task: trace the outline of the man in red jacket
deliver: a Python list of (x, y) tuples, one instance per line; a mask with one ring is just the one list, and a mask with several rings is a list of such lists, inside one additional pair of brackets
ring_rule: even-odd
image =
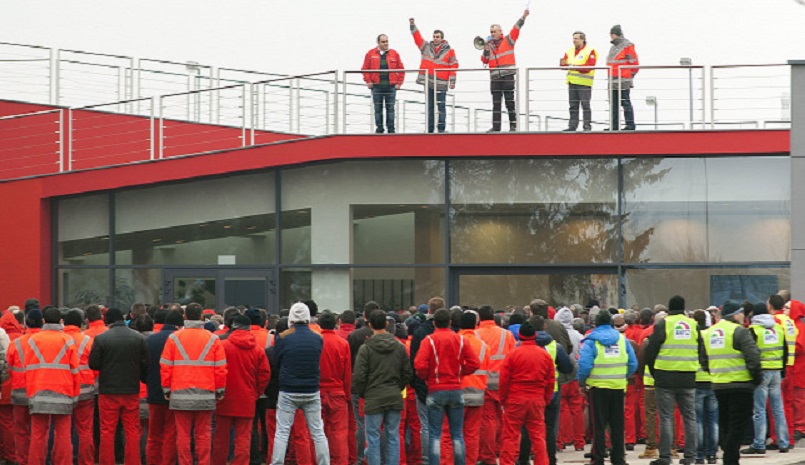
[(216, 404), (216, 424), (212, 459), (214, 465), (226, 465), (230, 446), (230, 429), (234, 428), (234, 456), (231, 465), (245, 465), (249, 464), (251, 429), (258, 397), (263, 393), (270, 379), (270, 370), (264, 347), (258, 344), (255, 336), (250, 330), (251, 320), (248, 316), (240, 315), (234, 319), (232, 334), (222, 342), (227, 362), (227, 396)]
[(415, 358), (414, 365), (417, 375), (426, 382), (428, 390), (427, 402), (429, 429), (429, 464), (434, 465), (440, 463), (440, 438), (445, 415), (447, 416), (450, 434), (453, 442), (454, 460), (455, 465), (465, 465), (465, 445), (463, 437), (463, 402), (461, 383), (461, 377), (475, 372), (480, 366), (480, 360), (468, 342), (461, 336), (452, 332), (450, 328), (450, 313), (443, 308), (435, 312), (433, 318), (435, 329), (433, 333), (425, 338)]
[(320, 359), (320, 392), (325, 435), (328, 439), (331, 465), (347, 465), (349, 456), (347, 445), (349, 402), (351, 398), (351, 356), (349, 344), (335, 332), (336, 316), (330, 312), (323, 312), (318, 319), (318, 323), (322, 330), (323, 347)]
[(365, 57), (361, 70), (379, 70), (383, 72), (363, 73), (364, 80), (371, 91), (373, 100), (375, 117), (376, 133), (384, 133), (383, 118), (383, 109), (385, 104), (386, 114), (386, 128), (390, 134), (395, 132), (395, 105), (396, 91), (399, 90), (404, 80), (405, 74), (401, 72), (394, 72), (389, 70), (403, 70), (404, 66), (398, 53), (394, 50), (389, 48), (389, 40), (387, 35), (381, 33), (377, 38), (378, 46), (368, 51)]
[(555, 370), (553, 359), (544, 348), (536, 344), (536, 328), (527, 321), (519, 329), (520, 345), (507, 356), (501, 368), (499, 390), (501, 401), (504, 407), (503, 430), (503, 441), (500, 454), (500, 465), (512, 465), (519, 448), (521, 433), (521, 427), (525, 426), (531, 440), (534, 465), (548, 465), (548, 458), (546, 444), (546, 430), (544, 414), (545, 407), (550, 403), (554, 394)]

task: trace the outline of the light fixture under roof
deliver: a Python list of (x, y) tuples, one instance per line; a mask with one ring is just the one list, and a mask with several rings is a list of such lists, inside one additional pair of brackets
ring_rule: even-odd
[(224, 225), (223, 228), (226, 229), (231, 229), (232, 227), (232, 225)]
[(162, 242), (162, 239), (160, 238), (156, 238), (151, 240), (152, 243), (157, 243)]

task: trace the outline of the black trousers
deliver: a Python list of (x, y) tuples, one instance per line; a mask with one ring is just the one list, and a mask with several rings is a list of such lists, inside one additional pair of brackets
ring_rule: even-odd
[(715, 390), (719, 411), (719, 443), (723, 451), (723, 465), (739, 465), (741, 442), (747, 427), (751, 420), (753, 413), (754, 398), (753, 391), (748, 389), (737, 389), (733, 390)]
[(589, 407), (592, 416), (591, 423), (593, 440), (592, 445), (592, 458), (590, 463), (594, 465), (603, 465), (606, 448), (606, 431), (609, 426), (611, 447), (610, 454), (610, 461), (612, 465), (625, 465), (625, 446), (624, 442), (625, 414), (624, 408), (625, 394), (624, 390), (614, 389), (591, 388), (588, 395)]
[(575, 130), (578, 128), (579, 120), (579, 106), (583, 111), (583, 130), (591, 130), (591, 107), (590, 103), (592, 90), (593, 87), (575, 84), (569, 84), (569, 107), (570, 119), (568, 129)]
[(493, 131), (501, 131), (501, 123), (502, 101), (504, 98), (508, 113), (510, 125), (514, 128), (516, 127), (516, 117), (514, 97), (515, 81), (515, 75), (511, 74), (497, 78), (492, 78), (490, 88), (493, 99)]
[(620, 89), (620, 95), (617, 87), (617, 83), (613, 83), (614, 88), (610, 90), (611, 122), (611, 130), (618, 130), (619, 126), (619, 105), (623, 107), (625, 124), (624, 128), (631, 129), (635, 129), (634, 112), (630, 98), (630, 88)]
[[(546, 431), (546, 447), (550, 465), (556, 465), (556, 449), (559, 420), (561, 396), (561, 390), (556, 392), (552, 400), (546, 407), (544, 411)], [(521, 430), (521, 436), (520, 451), (518, 461), (520, 465), (529, 465), (531, 450), (531, 442), (527, 431), (524, 426)]]

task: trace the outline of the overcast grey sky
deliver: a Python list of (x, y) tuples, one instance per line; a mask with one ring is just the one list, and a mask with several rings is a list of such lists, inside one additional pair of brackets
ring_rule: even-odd
[[(527, 0), (393, 0), (298, 0), (282, 1), (226, 0), (88, 0), (76, 1), (51, 0), (5, 1), (0, 12), (0, 41), (176, 61), (193, 60), (205, 64), (287, 74), (360, 68), (364, 53), (373, 46), (376, 34), (386, 32), (408, 68), (418, 67), (419, 57), (408, 30), (408, 17), (415, 17), (420, 28), (429, 33), (434, 28), (443, 29), (456, 51), (462, 68), (480, 67), (479, 54), (470, 43), (475, 35), (487, 35), (489, 23), (501, 23), (507, 31), (521, 14)], [(572, 31), (585, 30), (590, 43), (604, 54), (609, 46), (608, 29), (615, 23), (621, 24), (627, 38), (635, 43), (643, 65), (677, 64), (682, 56), (693, 58), (694, 64), (777, 63), (790, 59), (805, 59), (805, 7), (794, 0), (531, 0), (531, 12), (517, 46), (517, 61), (522, 66), (555, 66), (569, 45)]]

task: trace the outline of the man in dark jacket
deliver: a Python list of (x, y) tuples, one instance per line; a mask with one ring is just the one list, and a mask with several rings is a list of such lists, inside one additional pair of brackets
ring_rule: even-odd
[[(366, 444), (366, 438), (364, 417), (361, 415), (359, 397), (355, 390), (353, 384), (352, 388), (351, 403), (352, 416), (355, 423), (355, 451), (356, 455), (354, 463), (364, 463), (364, 452)], [(350, 347), (351, 359), (351, 368), (354, 370), (355, 363), (359, 349), (373, 334), (372, 330), (367, 323), (358, 329), (351, 332), (347, 339)], [(381, 309), (378, 303), (373, 301), (365, 303), (363, 316), (368, 323), (369, 315), (375, 310)]]
[(670, 465), (672, 443), (674, 439), (674, 418), (675, 406), (678, 406), (684, 422), (685, 440), (684, 463), (688, 465), (693, 464), (696, 457), (698, 428), (696, 423), (695, 404), (696, 373), (699, 367), (707, 371), (707, 356), (697, 323), (692, 319), (685, 316), (685, 300), (680, 296), (673, 296), (669, 301), (667, 317), (656, 323), (646, 349), (646, 364), (655, 382), (655, 392), (660, 418), (659, 458), (656, 465)]
[[(160, 371), (156, 368), (148, 372), (146, 383), (148, 392), (149, 415), (148, 438), (146, 450), (146, 463), (159, 465), (176, 463), (177, 459), (175, 422), (173, 412), (169, 408), (169, 401), (165, 399), (161, 385)], [(170, 311), (166, 315), (164, 324), (160, 331), (153, 334), (146, 339), (150, 360), (149, 366), (158, 367), (161, 355), (169, 336), (183, 326), (184, 321), (181, 313), (177, 311)]]
[(290, 308), (289, 321), (292, 327), (278, 336), (272, 355), (280, 373), (279, 384), (280, 388), (277, 405), (276, 428), (272, 458), (272, 465), (283, 465), (296, 410), (303, 411), (315, 448), (317, 465), (330, 465), (328, 442), (325, 435), (321, 416), (320, 381), (320, 370), (319, 365), (324, 341), (320, 335), (311, 331), (309, 327), (311, 318), (309, 308), (304, 304), (298, 301)]
[(367, 461), (369, 465), (380, 465), (380, 438), (381, 426), (385, 429), (388, 440), (386, 463), (391, 465), (399, 464), (400, 445), (399, 440), (399, 429), (401, 412), (404, 408), (404, 402), (401, 393), (412, 377), (412, 369), (404, 346), (386, 331), (387, 322), (385, 313), (380, 310), (374, 310), (369, 317), (369, 324), (374, 334), (359, 350), (352, 381), (358, 395), (364, 399), (364, 408), (368, 446)]
[(126, 326), (122, 313), (116, 309), (111, 309), (107, 312), (106, 320), (109, 324), (109, 329), (95, 338), (89, 358), (89, 368), (99, 371), (99, 397), (98, 401), (101, 437), (99, 461), (99, 465), (114, 465), (114, 437), (118, 421), (122, 420), (126, 440), (125, 465), (141, 465), (139, 442), (142, 433), (139, 416), (139, 401), (140, 383), (147, 381), (149, 354), (145, 337)]
[[(544, 415), (546, 433), (546, 446), (549, 464), (556, 465), (557, 436), (558, 432), (560, 407), (559, 374), (566, 375), (567, 379), (575, 379), (576, 364), (567, 354), (561, 344), (556, 343), (554, 339), (545, 329), (547, 320), (536, 314), (529, 321), (534, 327), (537, 332), (535, 341), (538, 346), (545, 348), (552, 357), (556, 370), (554, 394), (551, 401), (545, 406)], [(531, 442), (527, 431), (524, 425), (521, 432), (519, 464), (528, 464), (531, 451)]]

